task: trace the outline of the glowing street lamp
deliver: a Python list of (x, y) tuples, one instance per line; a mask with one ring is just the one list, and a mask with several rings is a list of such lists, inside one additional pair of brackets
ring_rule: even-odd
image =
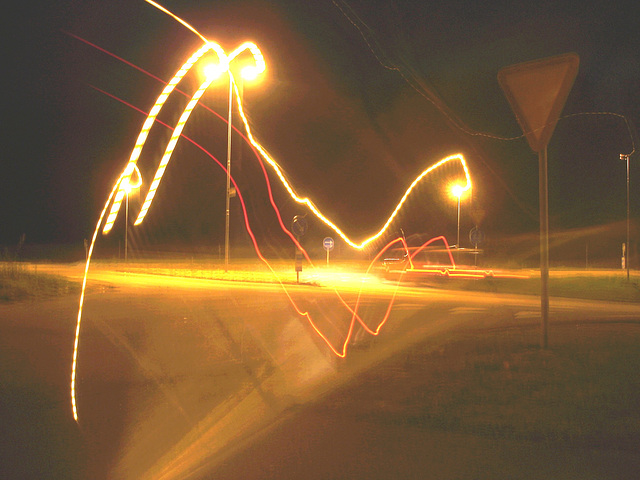
[(226, 62), (205, 66), (205, 74), (212, 80), (217, 78), (227, 71), (229, 79), (228, 102), (227, 153), (226, 199), (225, 206), (225, 269), (229, 265), (229, 233), (231, 186), (231, 162), (232, 122), (234, 79), (229, 62), (245, 50), (250, 50), (256, 63), (255, 65), (242, 68), (240, 75), (243, 82), (245, 80), (250, 81), (255, 80), (264, 70), (264, 61), (262, 55), (256, 45), (250, 42), (246, 42), (239, 47), (227, 57)]
[(123, 178), (121, 186), (125, 193), (125, 199), (126, 197), (125, 206), (125, 262), (128, 261), (128, 236), (129, 214), (129, 196), (132, 190), (140, 188), (142, 184), (142, 180), (140, 172), (137, 166), (138, 165), (134, 165), (134, 171), (136, 175), (136, 179), (135, 183), (131, 183), (131, 176)]

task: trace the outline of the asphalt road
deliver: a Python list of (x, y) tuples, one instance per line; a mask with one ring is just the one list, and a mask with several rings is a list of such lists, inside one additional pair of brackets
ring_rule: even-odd
[[(478, 443), (476, 439), (367, 422), (333, 408), (323, 410), (322, 401), (336, 401), (330, 394), (416, 342), (428, 342), (441, 333), (458, 329), (531, 324), (539, 321), (539, 302), (536, 297), (460, 292), (378, 285), (369, 287), (361, 297), (359, 312), (370, 326), (378, 323), (394, 299), (390, 316), (377, 338), (356, 330), (346, 358), (338, 358), (294, 306), (311, 313), (316, 327), (337, 347), (349, 329), (351, 315), (339, 298), (354, 307), (358, 291), (347, 284), (316, 286), (250, 284), (100, 271), (91, 277), (83, 314), (78, 367), (78, 425), (72, 419), (69, 392), (70, 374), (78, 298), (74, 296), (36, 302), (0, 306), (0, 385), (2, 445), (0, 449), (0, 478), (182, 479), (199, 478), (479, 478), (483, 462), (502, 462), (506, 472), (530, 472), (513, 478), (548, 478), (548, 471), (536, 472), (526, 465), (543, 453), (553, 466), (567, 461), (551, 452), (532, 452), (532, 445)], [(609, 321), (640, 318), (640, 305), (551, 299), (552, 322), (576, 320)]]

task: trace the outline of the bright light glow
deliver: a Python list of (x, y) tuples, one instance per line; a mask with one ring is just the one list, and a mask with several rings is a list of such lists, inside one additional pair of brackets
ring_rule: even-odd
[(456, 184), (451, 187), (451, 193), (454, 197), (459, 198), (462, 196), (465, 191), (469, 189), (468, 185), (465, 189), (465, 186), (458, 184)]
[(134, 171), (136, 180), (132, 184), (131, 179), (132, 175), (126, 178), (122, 178), (122, 187), (126, 193), (126, 194), (130, 194), (132, 190), (140, 188), (142, 184), (142, 177), (140, 171), (136, 165), (134, 165)]
[(206, 77), (212, 80), (218, 79), (226, 70), (222, 68), (220, 64), (207, 64), (203, 69)]

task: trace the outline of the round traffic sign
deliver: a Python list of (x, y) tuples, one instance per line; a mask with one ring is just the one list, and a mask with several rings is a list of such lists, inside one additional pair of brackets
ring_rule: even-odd
[(329, 237), (325, 237), (323, 240), (323, 246), (326, 251), (330, 251), (333, 250), (335, 243), (333, 238)]

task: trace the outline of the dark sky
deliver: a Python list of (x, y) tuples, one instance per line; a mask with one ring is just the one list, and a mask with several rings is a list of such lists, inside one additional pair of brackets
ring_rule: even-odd
[[(524, 139), (505, 140), (522, 134), (498, 83), (497, 72), (505, 66), (573, 51), (580, 56), (580, 70), (549, 147), (550, 218), (552, 230), (616, 222), (625, 219), (625, 168), (618, 156), (634, 149), (624, 118), (628, 119), (633, 132), (640, 123), (640, 7), (621, 1), (508, 1), (502, 2), (377, 0), (167, 1), (163, 4), (229, 51), (248, 38), (261, 46), (268, 67), (261, 85), (245, 87), (245, 105), (256, 137), (277, 159), (300, 193), (310, 195), (329, 216), (356, 237), (376, 230), (412, 180), (427, 166), (449, 154), (463, 152), (476, 180), (473, 201), (487, 230), (508, 233), (537, 230), (537, 158)], [(88, 1), (35, 1), (18, 4), (16, 12), (5, 17), (4, 108), (0, 224), (0, 244), (15, 245), (23, 232), (32, 243), (79, 243), (91, 234), (109, 190), (128, 157), (145, 117), (126, 103), (148, 112), (163, 87), (158, 81), (77, 38), (86, 40), (166, 81), (201, 43), (195, 35), (142, 0)], [(194, 147), (180, 143), (159, 194), (167, 213), (150, 218), (149, 238), (185, 234), (189, 239), (219, 231), (220, 224), (204, 217), (218, 215), (224, 174)], [(451, 168), (440, 173), (418, 193), (400, 222), (405, 230), (438, 234), (455, 223), (455, 207), (441, 187), (459, 172)], [(225, 124), (206, 111), (197, 109), (186, 132), (223, 161), (226, 157)], [(246, 185), (248, 202), (256, 209), (265, 201), (264, 192), (251, 183), (259, 180), (257, 164), (246, 148), (237, 161), (239, 181)], [(150, 139), (141, 160), (144, 175), (152, 174), (168, 140), (168, 130), (160, 126)], [(224, 85), (203, 100), (220, 115), (226, 112)], [(160, 119), (175, 125), (185, 97), (168, 104)], [(301, 213), (277, 191), (286, 215)], [(191, 94), (198, 84), (194, 75), (180, 87)], [(640, 197), (632, 187), (632, 214), (635, 219)], [(632, 185), (640, 172), (632, 158)]]

